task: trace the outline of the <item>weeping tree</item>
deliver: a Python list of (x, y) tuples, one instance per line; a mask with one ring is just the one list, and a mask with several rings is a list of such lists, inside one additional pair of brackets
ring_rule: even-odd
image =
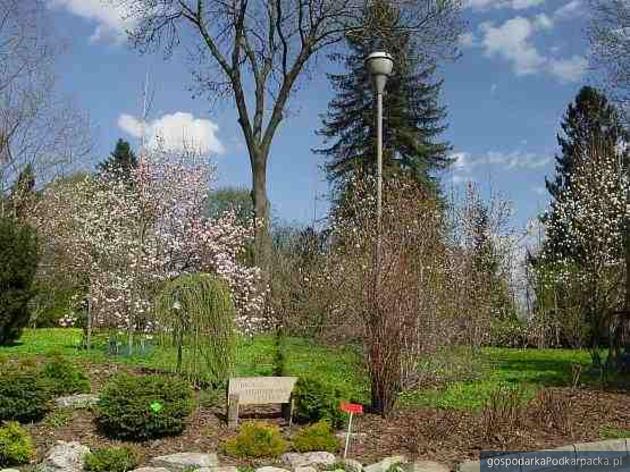
[(236, 345), (235, 317), (236, 313), (231, 293), (226, 283), (214, 275), (200, 273), (183, 275), (168, 281), (156, 300), (156, 316), (162, 332), (161, 341), (175, 348), (177, 353), (175, 370), (197, 381), (207, 381), (213, 384), (219, 383), (227, 378), (232, 368)]

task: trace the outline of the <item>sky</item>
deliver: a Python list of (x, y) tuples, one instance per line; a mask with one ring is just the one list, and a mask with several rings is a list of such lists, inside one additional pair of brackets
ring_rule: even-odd
[[(523, 225), (543, 210), (548, 200), (544, 185), (545, 176), (553, 174), (553, 157), (557, 149), (555, 136), (565, 109), (581, 86), (589, 83), (591, 74), (586, 59), (587, 0), (466, 0), (463, 16), (467, 26), (460, 38), (462, 54), (458, 60), (443, 65), (439, 71), (444, 80), (441, 100), (448, 110), (448, 128), (443, 137), (452, 144), (454, 164), (441, 175), (443, 188), (449, 193), (460, 194), (469, 181), (476, 182), (486, 195), (493, 193), (513, 203), (515, 225)], [(128, 139), (136, 148), (144, 129), (150, 146), (158, 137), (175, 149), (192, 140), (203, 151), (212, 154), (218, 170), (216, 186), (251, 186), (249, 161), (231, 101), (210, 101), (205, 97), (194, 97), (190, 90), (193, 82), (184, 54), (179, 51), (168, 60), (160, 53), (143, 55), (129, 47), (125, 40), (125, 21), (108, 0), (47, 0), (55, 30), (68, 45), (57, 66), (60, 86), (76, 105), (88, 113), (94, 134), (94, 151), (83, 167), (91, 168), (111, 151), (118, 138)], [(269, 165), (268, 189), (274, 215), (285, 222), (307, 224), (326, 215), (328, 186), (321, 169), (321, 158), (311, 151), (323, 143), (316, 133), (332, 94), (324, 73), (317, 73), (303, 83), (291, 99), (286, 117), (273, 144)], [(152, 98), (147, 119), (143, 123), (143, 92), (147, 77)]]

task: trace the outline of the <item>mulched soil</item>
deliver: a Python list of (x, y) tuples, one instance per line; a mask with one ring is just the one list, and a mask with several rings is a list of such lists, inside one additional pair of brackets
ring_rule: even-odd
[[(539, 397), (523, 408), (502, 404), (481, 413), (440, 410), (429, 408), (398, 411), (386, 420), (376, 415), (367, 414), (358, 418), (354, 431), (358, 433), (351, 443), (350, 455), (364, 463), (371, 463), (390, 455), (403, 454), (413, 458), (443, 462), (452, 466), (464, 460), (478, 458), (480, 450), (532, 450), (555, 447), (572, 443), (600, 440), (603, 426), (630, 430), (630, 392), (610, 391), (569, 387), (546, 389), (544, 398)], [(180, 436), (132, 444), (147, 458), (178, 452), (198, 452), (219, 451), (220, 442), (231, 435), (225, 426), (223, 409), (219, 407), (200, 407), (193, 415), (184, 433)], [(46, 421), (29, 426), (41, 456), (57, 440), (78, 441), (92, 448), (125, 444), (105, 438), (96, 428), (92, 411), (76, 411), (66, 425), (52, 426)], [(254, 418), (281, 424), (287, 435), (291, 435), (280, 415), (280, 408), (275, 406), (243, 410), (241, 417), (245, 420)], [(90, 371), (96, 391), (113, 372), (110, 367)], [(222, 464), (253, 465), (269, 464), (269, 460), (256, 463), (239, 462), (232, 458), (219, 456)]]

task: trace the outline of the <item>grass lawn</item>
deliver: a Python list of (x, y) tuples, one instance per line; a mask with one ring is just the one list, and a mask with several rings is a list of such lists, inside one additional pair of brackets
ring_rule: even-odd
[[(571, 385), (574, 365), (586, 367), (591, 363), (587, 351), (551, 349), (508, 349), (488, 348), (480, 351), (473, 356), (469, 350), (439, 354), (433, 357), (438, 360), (438, 367), (423, 365), (423, 369), (439, 370), (445, 380), (440, 387), (405, 392), (400, 399), (403, 407), (425, 406), (474, 410), (482, 406), (491, 393), (500, 388), (519, 388), (525, 396), (533, 395), (536, 389), (548, 386)], [(311, 375), (320, 377), (336, 384), (353, 396), (352, 400), (365, 402), (369, 400), (369, 388), (366, 374), (358, 352), (350, 347), (341, 349), (321, 346), (308, 339), (289, 338), (284, 342), (287, 375)], [(0, 356), (7, 355), (15, 357), (61, 354), (91, 363), (113, 362), (142, 367), (157, 368), (170, 366), (175, 352), (165, 349), (155, 349), (144, 355), (111, 357), (102, 348), (88, 352), (76, 349), (81, 339), (81, 331), (77, 329), (40, 329), (26, 331), (18, 344), (8, 347), (0, 347)], [(241, 376), (272, 375), (275, 352), (274, 338), (267, 336), (258, 336), (251, 339), (242, 339), (239, 345), (235, 373)]]

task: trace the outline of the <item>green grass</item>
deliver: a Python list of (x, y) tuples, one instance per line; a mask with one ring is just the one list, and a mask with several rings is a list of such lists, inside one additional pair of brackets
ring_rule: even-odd
[[(419, 368), (430, 372), (442, 380), (443, 387), (422, 389), (404, 393), (401, 397), (401, 405), (406, 407), (429, 406), (433, 407), (474, 410), (479, 409), (487, 400), (493, 391), (504, 388), (517, 388), (523, 391), (525, 396), (533, 396), (536, 390), (543, 387), (569, 385), (572, 381), (572, 366), (577, 364), (587, 368), (591, 363), (588, 351), (553, 349), (510, 349), (488, 348), (475, 353), (467, 349), (452, 350), (439, 353), (421, 363)], [(353, 394), (354, 399), (369, 402), (369, 383), (357, 349), (323, 347), (308, 339), (287, 338), (284, 342), (286, 375), (307, 375), (317, 376), (337, 384)], [(102, 348), (87, 352), (77, 348), (81, 340), (81, 331), (76, 329), (41, 329), (37, 330), (26, 330), (20, 342), (16, 346), (0, 347), (0, 356), (7, 355), (13, 357), (46, 356), (57, 354), (73, 357), (80, 361), (91, 363), (113, 362), (127, 365), (161, 369), (172, 365), (175, 353), (173, 349), (155, 349), (144, 355), (109, 357)], [(274, 374), (275, 342), (273, 336), (257, 336), (251, 339), (241, 339), (238, 349), (238, 357), (235, 368), (235, 376), (266, 376)]]
[(630, 438), (630, 429), (620, 429), (615, 427), (609, 426), (604, 426), (600, 431), (600, 435), (602, 439), (619, 439)]

